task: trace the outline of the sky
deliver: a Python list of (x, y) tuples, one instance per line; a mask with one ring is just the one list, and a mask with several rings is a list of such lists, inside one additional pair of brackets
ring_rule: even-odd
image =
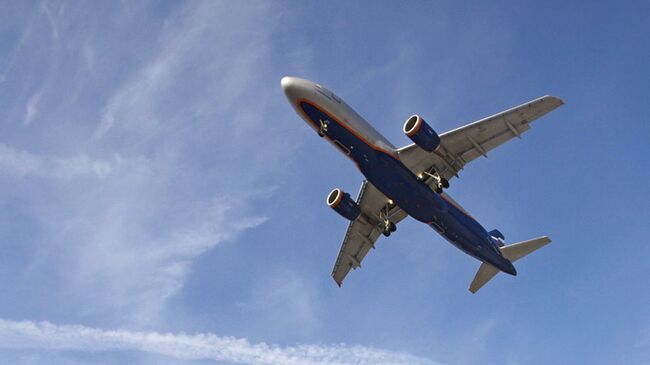
[[(546, 364), (550, 363), (645, 364), (650, 362), (649, 232), (650, 104), (650, 7), (647, 2), (457, 2), (123, 1), (119, 2), (1, 1), (0, 12), (0, 362), (18, 364)], [(284, 75), (304, 77), (332, 89), (398, 147), (409, 143), (401, 124), (412, 114), (419, 113), (440, 133), (549, 93), (564, 99), (565, 105), (536, 122), (528, 133), (468, 165), (447, 191), (489, 230), (498, 228), (510, 243), (548, 234), (554, 243), (517, 263), (518, 277), (499, 275), (474, 296), (466, 289), (480, 263), (448, 244), (430, 228), (408, 218), (389, 239), (383, 238), (339, 289), (329, 275), (348, 223), (325, 205), (326, 194), (336, 186), (355, 195), (363, 178), (354, 166), (297, 117), (279, 86)]]

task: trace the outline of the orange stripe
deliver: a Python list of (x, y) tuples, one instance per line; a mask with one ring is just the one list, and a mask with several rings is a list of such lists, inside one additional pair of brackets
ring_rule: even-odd
[(470, 218), (480, 225), (480, 223), (463, 208), (457, 204), (446, 198), (443, 194), (439, 194), (440, 197), (447, 202), (455, 207), (463, 213), (468, 217)]
[[(333, 119), (340, 125), (374, 150), (385, 153), (399, 161), (398, 156), (392, 152), (387, 151), (376, 146), (368, 141), (360, 135), (349, 126), (341, 121), (332, 114), (328, 112), (316, 104), (307, 99), (301, 98), (298, 102), (299, 109), (308, 120), (312, 120), (311, 119), (302, 108), (301, 103), (305, 102)], [(332, 144), (336, 145), (329, 136), (325, 135)], [(312, 123), (312, 127), (318, 131), (318, 130)]]

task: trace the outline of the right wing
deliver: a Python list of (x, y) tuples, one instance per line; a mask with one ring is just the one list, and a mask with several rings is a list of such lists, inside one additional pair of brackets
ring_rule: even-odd
[[(357, 198), (357, 202), (363, 214), (358, 218), (350, 223), (346, 232), (337, 258), (332, 272), (332, 276), (337, 284), (341, 286), (343, 280), (351, 269), (355, 269), (360, 267), (361, 262), (379, 237), (382, 231), (381, 227), (382, 223), (381, 214), (385, 209), (389, 199), (382, 193), (371, 183), (364, 179)], [(387, 212), (391, 222), (396, 224), (408, 215), (396, 205)]]
[(530, 128), (530, 123), (565, 103), (555, 96), (545, 96), (447, 132), (440, 135), (441, 143), (438, 151), (428, 152), (413, 144), (401, 148), (397, 151), (401, 161), (413, 172), (417, 174), (433, 169), (443, 177), (449, 180), (454, 176), (458, 176), (458, 172), (463, 169), (466, 164), (480, 156), (486, 156), (488, 152), (515, 137), (519, 137)]

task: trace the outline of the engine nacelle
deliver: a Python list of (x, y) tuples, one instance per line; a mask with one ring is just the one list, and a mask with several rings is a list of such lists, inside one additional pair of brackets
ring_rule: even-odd
[(437, 133), (418, 115), (414, 115), (407, 119), (404, 125), (403, 130), (406, 135), (421, 148), (428, 152), (433, 152), (440, 146), (440, 139)]
[(328, 206), (333, 209), (342, 216), (351, 221), (357, 219), (361, 214), (361, 209), (356, 203), (350, 196), (349, 194), (344, 192), (340, 189), (336, 188), (329, 193), (326, 201)]

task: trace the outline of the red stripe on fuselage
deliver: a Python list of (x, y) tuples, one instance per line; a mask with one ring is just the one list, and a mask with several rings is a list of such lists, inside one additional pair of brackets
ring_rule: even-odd
[[(399, 157), (393, 152), (388, 151), (378, 147), (367, 140), (357, 132), (351, 127), (337, 118), (331, 113), (330, 113), (315, 103), (306, 99), (302, 98), (297, 101), (299, 109), (306, 119), (312, 122), (312, 126), (315, 130), (319, 131), (319, 127), (315, 125), (316, 122), (312, 120), (309, 116), (304, 110), (301, 105), (303, 102), (308, 104), (317, 109), (331, 118), (340, 125), (364, 143), (376, 151), (384, 153), (394, 158), (399, 161)], [(335, 144), (329, 136), (325, 135), (329, 141), (341, 150), (341, 148)]]
[(463, 208), (459, 205), (453, 201), (446, 197), (447, 196), (443, 194), (439, 194), (440, 197), (447, 202), (452, 205), (456, 208), (462, 213), (473, 220), (478, 224), (480, 225), (480, 223)]

